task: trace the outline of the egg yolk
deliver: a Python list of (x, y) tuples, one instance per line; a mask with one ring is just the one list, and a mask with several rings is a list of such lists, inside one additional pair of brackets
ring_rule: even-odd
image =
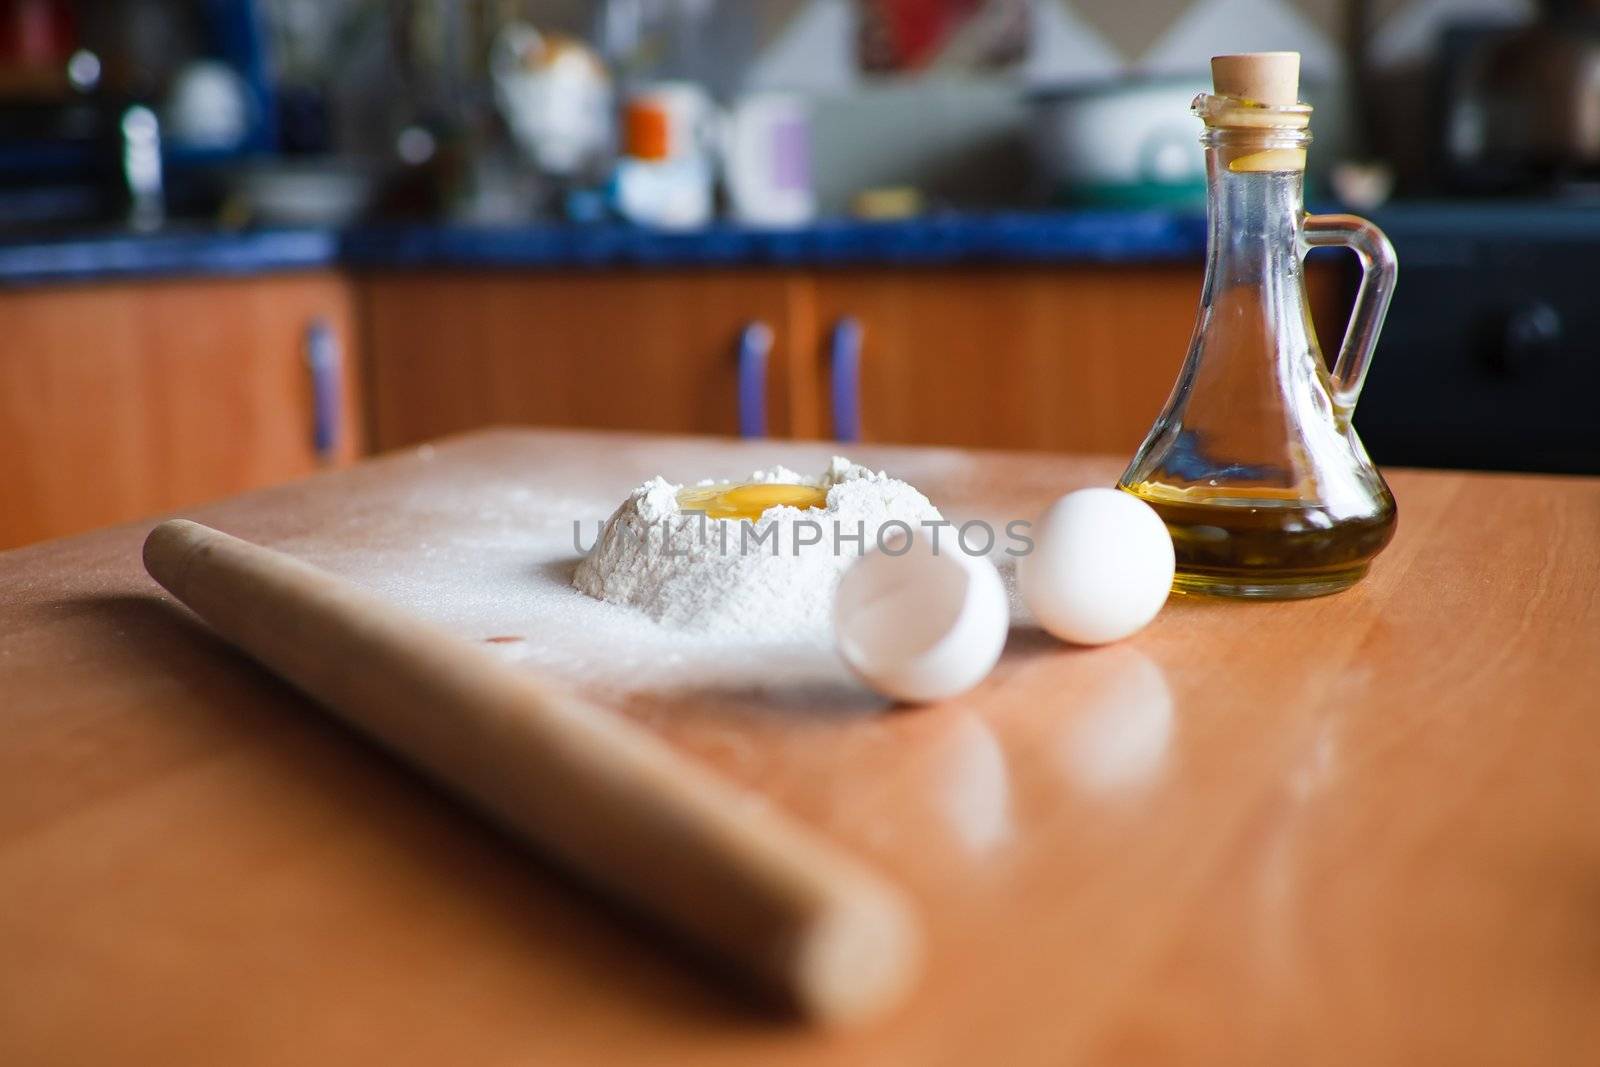
[(678, 503), (683, 510), (702, 513), (708, 518), (757, 520), (767, 509), (778, 506), (790, 506), (803, 509), (825, 507), (827, 490), (811, 486), (777, 483), (751, 483), (731, 486), (690, 487), (678, 491)]

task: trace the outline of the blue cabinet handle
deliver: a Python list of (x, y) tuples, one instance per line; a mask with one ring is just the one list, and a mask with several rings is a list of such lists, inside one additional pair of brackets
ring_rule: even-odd
[(768, 360), (774, 341), (773, 330), (763, 322), (756, 320), (746, 325), (740, 333), (738, 345), (738, 420), (740, 436), (747, 438), (765, 437), (767, 433), (766, 381)]
[(316, 318), (306, 329), (306, 357), (312, 387), (313, 447), (318, 457), (325, 460), (331, 458), (338, 448), (341, 432), (342, 356), (335, 331), (325, 318)]
[(831, 384), (834, 436), (839, 442), (854, 442), (859, 440), (861, 432), (860, 369), (863, 339), (863, 329), (859, 320), (853, 317), (844, 317), (835, 324), (830, 341)]

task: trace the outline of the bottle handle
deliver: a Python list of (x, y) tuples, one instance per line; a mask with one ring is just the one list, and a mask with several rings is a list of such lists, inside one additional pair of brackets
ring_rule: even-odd
[(1303, 225), (1305, 247), (1338, 246), (1352, 249), (1361, 262), (1362, 276), (1344, 337), (1331, 373), (1334, 401), (1337, 409), (1347, 417), (1353, 411), (1363, 385), (1393, 293), (1397, 275), (1398, 263), (1392, 244), (1379, 228), (1367, 220), (1348, 214), (1306, 215)]

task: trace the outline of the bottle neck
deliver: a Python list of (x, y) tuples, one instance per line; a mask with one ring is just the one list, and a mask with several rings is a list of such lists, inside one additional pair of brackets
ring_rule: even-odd
[(1270, 278), (1299, 278), (1303, 235), (1303, 182), (1307, 148), (1311, 140), (1308, 106), (1300, 105), (1276, 108), (1249, 106), (1233, 98), (1202, 95), (1195, 100), (1195, 111), (1207, 124), (1201, 140), (1205, 148), (1208, 182), (1208, 282), (1229, 284), (1262, 284)]
[(1226, 160), (1231, 153), (1222, 147), (1207, 147), (1208, 197), (1208, 281), (1229, 285), (1262, 284), (1270, 278), (1299, 275), (1303, 217), (1303, 171), (1232, 170)]

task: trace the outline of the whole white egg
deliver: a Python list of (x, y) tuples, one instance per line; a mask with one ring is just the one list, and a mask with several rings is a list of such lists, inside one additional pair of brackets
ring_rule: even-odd
[(1091, 487), (1065, 495), (1047, 508), (1032, 527), (1033, 550), (1018, 558), (1017, 577), (1021, 597), (1046, 631), (1068, 642), (1092, 645), (1116, 641), (1135, 633), (1155, 617), (1167, 599), (1175, 571), (1174, 547), (1166, 525), (1149, 505), (1122, 490)]
[(906, 702), (925, 703), (953, 697), (975, 686), (989, 674), (1000, 656), (1009, 628), (1009, 606), (1003, 583), (994, 565), (985, 558), (969, 556), (947, 539), (936, 549), (919, 533), (862, 556), (842, 577), (836, 594), (834, 618), (837, 644), (842, 658), (865, 683), (883, 695)]

